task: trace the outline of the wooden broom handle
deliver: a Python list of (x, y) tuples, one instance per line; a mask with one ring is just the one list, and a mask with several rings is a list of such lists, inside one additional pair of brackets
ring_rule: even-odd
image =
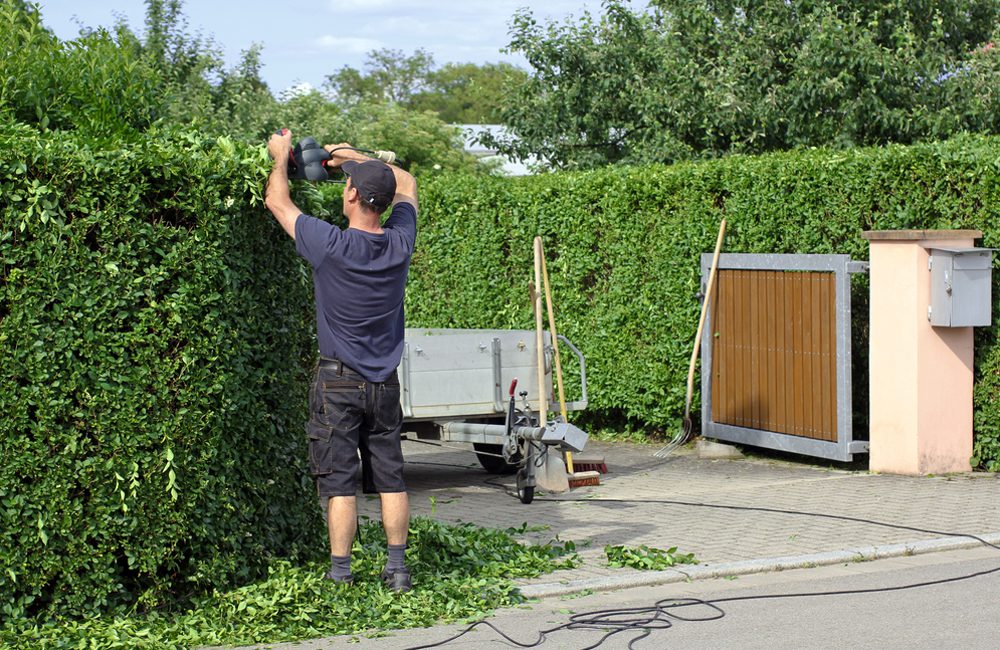
[(533, 305), (535, 314), (536, 334), (538, 401), (538, 426), (546, 426), (548, 414), (547, 398), (545, 392), (545, 369), (543, 339), (542, 291), (541, 268), (541, 237), (536, 237), (534, 241), (534, 278)]
[(568, 421), (568, 415), (565, 404), (565, 397), (560, 355), (558, 343), (558, 337), (554, 315), (554, 308), (544, 252), (543, 244), (539, 238), (539, 249), (541, 260), (541, 267), (547, 311), (548, 321), (553, 345), (560, 411), (564, 421)]
[[(558, 394), (560, 410), (564, 422), (568, 422), (568, 416), (565, 399), (564, 385), (558, 341), (558, 335), (554, 315), (554, 307), (548, 275), (543, 243), (539, 237), (539, 249), (541, 260), (542, 277), (544, 288), (548, 319), (554, 354), (554, 362), (557, 380)], [(564, 451), (564, 458), (568, 473), (572, 474), (574, 470), (571, 451)]]

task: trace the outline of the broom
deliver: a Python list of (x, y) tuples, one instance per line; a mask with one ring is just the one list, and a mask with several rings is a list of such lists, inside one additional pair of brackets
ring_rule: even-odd
[[(552, 344), (560, 410), (563, 421), (568, 422), (563, 378), (556, 326), (554, 315), (554, 307), (542, 240), (540, 236), (535, 238), (535, 251), (540, 267), (546, 302), (548, 320)], [(566, 451), (564, 455), (568, 476), (569, 484), (571, 488), (600, 484), (599, 473), (607, 471), (603, 458), (599, 459), (579, 459), (575, 461), (571, 452)]]
[(656, 458), (666, 458), (677, 448), (685, 443), (690, 435), (693, 427), (690, 415), (690, 409), (693, 393), (695, 367), (700, 347), (703, 329), (710, 302), (720, 254), (726, 227), (726, 220), (722, 219), (720, 226), (705, 295), (702, 307), (693, 350), (690, 360), (687, 384), (687, 391), (682, 433), (660, 450), (653, 454)]

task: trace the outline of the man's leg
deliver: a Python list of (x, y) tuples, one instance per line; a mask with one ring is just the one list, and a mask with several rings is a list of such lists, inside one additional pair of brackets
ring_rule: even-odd
[(386, 534), (388, 544), (396, 546), (406, 544), (409, 524), (409, 516), (408, 497), (406, 492), (397, 492), (395, 493), (380, 493), (382, 523)]
[(329, 494), (338, 495), (328, 498), (325, 505), (332, 568), (325, 576), (336, 582), (351, 582), (351, 550), (357, 526), (357, 509), (355, 496), (359, 429), (363, 420), (365, 407), (364, 395), (359, 389), (361, 378), (337, 362), (321, 360), (310, 393), (310, 419), (307, 426), (310, 442), (310, 464), (312, 473), (316, 476), (317, 492), (322, 497)]
[(410, 574), (405, 565), (405, 554), (409, 520), (408, 496), (406, 492), (380, 492), (382, 520), (387, 539), (387, 552), (388, 556), (386, 566), (381, 575), (383, 580), (390, 589), (399, 593), (409, 591), (412, 587)]
[(405, 553), (409, 522), (408, 498), (403, 479), (403, 460), (400, 435), (402, 412), (400, 404), (400, 388), (397, 377), (393, 376), (383, 384), (372, 385), (369, 393), (372, 398), (370, 417), (367, 422), (369, 429), (359, 442), (362, 456), (370, 459), (372, 484), (380, 493), (381, 517), (387, 540), (387, 564), (381, 575), (387, 586), (398, 594), (412, 589), (410, 574), (405, 565)]
[(357, 517), (356, 496), (340, 496), (330, 498), (328, 504), (328, 527), (331, 555), (336, 556), (350, 556), (356, 531)]

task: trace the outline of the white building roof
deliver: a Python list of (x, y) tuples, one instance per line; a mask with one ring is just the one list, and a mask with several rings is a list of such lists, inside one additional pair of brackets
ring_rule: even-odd
[(453, 125), (461, 129), (464, 137), (464, 150), (469, 153), (484, 160), (501, 160), (501, 172), (506, 175), (513, 176), (531, 175), (531, 166), (537, 165), (539, 161), (532, 156), (527, 162), (514, 161), (508, 157), (499, 155), (497, 151), (486, 147), (478, 143), (477, 139), (480, 134), (487, 132), (498, 137), (504, 136), (507, 132), (505, 127), (501, 125), (481, 124), (459, 124)]

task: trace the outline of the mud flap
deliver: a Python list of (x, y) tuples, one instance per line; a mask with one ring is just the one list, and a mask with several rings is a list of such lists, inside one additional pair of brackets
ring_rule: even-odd
[(536, 461), (541, 463), (536, 465), (535, 477), (538, 486), (548, 492), (553, 493), (561, 493), (569, 490), (568, 476), (566, 466), (561, 453), (549, 445), (544, 445), (544, 451)]

